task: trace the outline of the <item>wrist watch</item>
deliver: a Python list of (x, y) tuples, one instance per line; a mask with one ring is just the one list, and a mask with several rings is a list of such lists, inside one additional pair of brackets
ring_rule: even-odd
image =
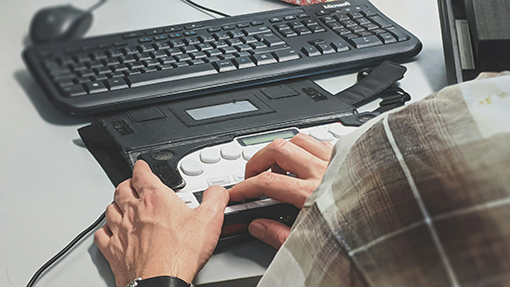
[(126, 287), (187, 287), (191, 286), (191, 284), (186, 282), (179, 278), (171, 276), (160, 276), (156, 277), (150, 278), (145, 279), (139, 278), (134, 279), (133, 281), (126, 285)]

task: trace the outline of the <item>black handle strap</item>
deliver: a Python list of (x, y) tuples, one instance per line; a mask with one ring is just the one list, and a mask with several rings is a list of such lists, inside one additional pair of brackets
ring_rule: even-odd
[(402, 79), (407, 69), (406, 67), (389, 61), (385, 61), (376, 68), (374, 69), (364, 69), (360, 74), (358, 83), (336, 94), (335, 97), (337, 97), (343, 101), (352, 105), (357, 108), (372, 101), (382, 93), (397, 82), (398, 80)]

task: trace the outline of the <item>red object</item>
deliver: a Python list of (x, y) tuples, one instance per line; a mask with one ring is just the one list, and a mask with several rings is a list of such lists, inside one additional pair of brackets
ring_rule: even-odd
[(298, 5), (302, 6), (314, 4), (329, 2), (332, 2), (336, 0), (280, 0), (282, 1)]

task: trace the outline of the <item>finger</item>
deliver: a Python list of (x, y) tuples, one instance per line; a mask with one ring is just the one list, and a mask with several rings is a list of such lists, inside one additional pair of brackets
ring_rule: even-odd
[(104, 225), (104, 226), (95, 232), (94, 237), (94, 241), (103, 255), (107, 256), (105, 253), (107, 249), (107, 247), (110, 241), (112, 234), (107, 225)]
[[(138, 160), (135, 164), (133, 171), (132, 185), (140, 197), (143, 197), (145, 192), (171, 191), (171, 189), (164, 185), (161, 181), (152, 171), (149, 166), (146, 162), (142, 160)], [(169, 192), (176, 198), (179, 198), (173, 192)]]
[(291, 142), (302, 148), (313, 155), (325, 161), (329, 161), (330, 159), (333, 146), (330, 142), (321, 142), (317, 140), (312, 137), (302, 133), (299, 133), (289, 140)]
[(106, 219), (106, 225), (112, 233), (114, 233), (118, 230), (118, 226), (121, 224), (123, 216), (122, 211), (116, 203), (115, 202), (107, 206), (105, 213)]
[(241, 201), (250, 198), (257, 198), (262, 196), (266, 196), (275, 200), (292, 204), (299, 208), (303, 207), (304, 203), (310, 194), (320, 182), (317, 180), (304, 180), (285, 175), (269, 172), (264, 172), (256, 176), (249, 178), (237, 184), (228, 190), (231, 201)]
[(202, 202), (198, 209), (203, 210), (209, 215), (207, 216), (216, 217), (220, 216), (223, 220), (224, 211), (229, 201), (229, 194), (224, 187), (217, 186), (212, 186), (205, 190), (202, 198)]
[(134, 203), (139, 199), (138, 195), (134, 189), (132, 185), (132, 181), (133, 180), (129, 179), (119, 184), (115, 190), (114, 197), (114, 201), (118, 206), (122, 212), (123, 213), (127, 212), (126, 211), (128, 206)]
[(322, 171), (327, 167), (327, 162), (320, 159), (291, 142), (281, 139), (275, 139), (274, 141), (255, 154), (246, 165), (245, 178), (249, 178), (269, 169), (272, 166), (276, 164), (285, 170), (303, 179), (320, 176)]
[(249, 231), (251, 235), (268, 244), (272, 246), (278, 250), (281, 246), (287, 239), (290, 233), (290, 228), (284, 224), (273, 220), (265, 219), (256, 219), (250, 223), (249, 227)]

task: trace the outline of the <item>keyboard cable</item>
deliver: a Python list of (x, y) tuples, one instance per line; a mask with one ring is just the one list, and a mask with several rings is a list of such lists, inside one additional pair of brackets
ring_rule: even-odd
[[(199, 10), (204, 10), (224, 17), (231, 17), (231, 16), (222, 12), (206, 7), (191, 0), (181, 0), (196, 9)], [(210, 13), (205, 13), (208, 14)], [(205, 11), (201, 11), (203, 12)]]
[(97, 228), (100, 224), (105, 218), (105, 213), (103, 212), (96, 221), (78, 235), (67, 245), (58, 253), (49, 260), (41, 267), (37, 271), (33, 276), (27, 285), (27, 287), (32, 287), (43, 273), (56, 262), (60, 259), (66, 254), (79, 242), (87, 235), (92, 231)]
[(99, 0), (99, 1), (89, 8), (86, 10), (89, 12), (91, 12), (95, 10), (107, 2), (107, 0)]

